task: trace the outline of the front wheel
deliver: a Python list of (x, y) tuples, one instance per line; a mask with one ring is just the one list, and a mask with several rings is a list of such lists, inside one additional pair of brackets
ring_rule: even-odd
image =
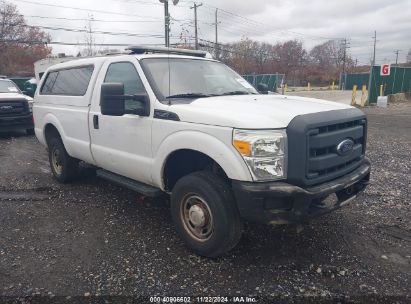
[(174, 187), (171, 197), (171, 210), (173, 221), (176, 227), (177, 232), (189, 248), (200, 255), (208, 257), (217, 257), (227, 252), (237, 245), (241, 237), (242, 229), (240, 217), (231, 189), (223, 179), (210, 172), (204, 171), (200, 171), (188, 175), (180, 179)]

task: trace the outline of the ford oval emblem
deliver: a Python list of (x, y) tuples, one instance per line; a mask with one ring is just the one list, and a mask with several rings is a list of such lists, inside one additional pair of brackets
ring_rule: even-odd
[(338, 144), (336, 150), (339, 155), (342, 156), (349, 154), (353, 149), (354, 145), (354, 141), (353, 140), (348, 138), (344, 140)]
[(1, 106), (0, 109), (3, 110), (10, 110), (14, 108), (11, 106)]

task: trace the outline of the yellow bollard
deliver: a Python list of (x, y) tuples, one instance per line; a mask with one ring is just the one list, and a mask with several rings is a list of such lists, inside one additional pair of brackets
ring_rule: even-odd
[(384, 96), (384, 92), (383, 85), (380, 85), (380, 95), (378, 96)]
[(367, 86), (365, 85), (363, 85), (362, 88), (361, 104), (361, 107), (364, 107), (366, 103), (367, 99)]
[(308, 91), (311, 91), (311, 86), (309, 82), (308, 81), (308, 86), (307, 87)]
[(357, 89), (357, 85), (354, 85), (353, 87), (352, 98), (351, 105), (354, 106), (356, 105), (356, 97)]
[(335, 87), (335, 81), (333, 81), (332, 84), (332, 91), (334, 91)]

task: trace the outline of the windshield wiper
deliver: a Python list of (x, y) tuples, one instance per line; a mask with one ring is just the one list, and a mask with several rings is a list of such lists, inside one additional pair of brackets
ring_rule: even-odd
[(168, 96), (167, 95), (166, 99), (175, 98), (196, 98), (211, 97), (212, 95), (205, 94), (201, 93), (185, 93), (183, 94), (179, 94)]
[(228, 92), (220, 94), (218, 95), (220, 96), (236, 95), (250, 95), (254, 94), (254, 93), (246, 91), (230, 91), (232, 92)]

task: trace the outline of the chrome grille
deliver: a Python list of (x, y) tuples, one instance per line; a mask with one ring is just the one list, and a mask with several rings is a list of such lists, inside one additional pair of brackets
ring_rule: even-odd
[(7, 100), (3, 101), (3, 99), (0, 103), (0, 117), (10, 116), (14, 116), (18, 115), (25, 114), (28, 112), (28, 104), (26, 100)]

